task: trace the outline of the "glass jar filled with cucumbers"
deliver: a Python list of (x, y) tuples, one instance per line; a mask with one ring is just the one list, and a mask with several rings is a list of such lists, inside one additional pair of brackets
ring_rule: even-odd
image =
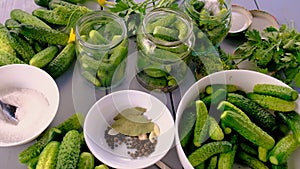
[(224, 38), (225, 38), (229, 31), (231, 22), (231, 0), (185, 0), (183, 4), (183, 7), (186, 13), (193, 19), (195, 23), (201, 31), (203, 31), (214, 46), (218, 47)]
[(137, 68), (137, 81), (148, 90), (155, 90), (165, 92), (175, 90), (184, 78), (187, 71), (192, 49), (194, 45), (195, 38), (192, 29), (192, 21), (190, 17), (182, 11), (165, 8), (157, 8), (147, 13), (144, 18), (137, 34), (137, 45), (138, 49)]
[(125, 77), (126, 60), (128, 53), (128, 44), (127, 29), (124, 20), (115, 14), (107, 11), (100, 10), (88, 13), (83, 16), (77, 21), (76, 28), (76, 49), (78, 62), (80, 65), (80, 72), (83, 77), (92, 84), (96, 87), (105, 88), (113, 87), (121, 83), (121, 82)]

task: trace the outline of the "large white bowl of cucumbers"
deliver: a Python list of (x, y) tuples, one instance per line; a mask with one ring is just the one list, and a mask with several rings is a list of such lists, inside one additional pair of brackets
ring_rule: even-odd
[(279, 80), (268, 75), (253, 71), (245, 70), (228, 70), (211, 74), (197, 81), (185, 94), (179, 104), (177, 111), (175, 124), (176, 130), (175, 138), (176, 142), (176, 146), (179, 158), (184, 168), (207, 168), (211, 167), (226, 168), (261, 168), (275, 168), (282, 167), (295, 169), (300, 167), (300, 163), (297, 159), (300, 154), (300, 117), (298, 92)]

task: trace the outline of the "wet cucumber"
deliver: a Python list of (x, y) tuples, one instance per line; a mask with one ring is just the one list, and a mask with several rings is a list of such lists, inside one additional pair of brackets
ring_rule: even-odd
[(21, 23), (22, 24), (27, 24), (40, 27), (51, 29), (51, 27), (44, 22), (38, 18), (34, 16), (27, 12), (20, 9), (13, 9), (10, 13), (10, 17), (15, 20)]
[(231, 103), (227, 101), (221, 101), (218, 106), (217, 108), (218, 110), (223, 112), (224, 111), (228, 111), (226, 110), (232, 111), (237, 113), (243, 117), (247, 120), (250, 120), (250, 118), (240, 109)]
[(293, 111), (289, 112), (275, 112), (275, 116), (276, 115), (284, 121), (291, 130), (293, 133), (295, 137), (299, 144), (300, 142), (300, 116), (297, 112)]
[(58, 77), (66, 71), (73, 63), (76, 57), (75, 53), (75, 43), (71, 42), (73, 43), (68, 43), (58, 55), (46, 66), (46, 70), (53, 78), (57, 78)]
[(52, 60), (57, 54), (59, 50), (57, 46), (52, 45), (48, 47), (36, 54), (30, 59), (29, 64), (37, 67), (41, 68), (45, 66), (52, 61)]
[(174, 41), (178, 40), (178, 38), (179, 32), (177, 30), (161, 26), (156, 26), (153, 31), (153, 35), (155, 38), (162, 39), (162, 40), (170, 42), (170, 41)]
[(60, 143), (61, 142), (56, 141), (52, 141), (47, 144), (47, 145), (43, 150), (40, 155), (39, 158), (38, 162), (36, 166), (36, 169), (55, 169), (56, 165), (57, 157), (59, 149)]
[(102, 164), (97, 166), (93, 169), (109, 169), (109, 167), (108, 167), (104, 164)]
[(274, 116), (259, 105), (257, 103), (242, 95), (234, 93), (228, 93), (227, 96), (227, 101), (233, 104), (246, 113), (247, 116), (257, 125), (263, 129), (267, 131), (271, 131), (276, 128), (276, 120)]
[(38, 26), (35, 26), (27, 24), (21, 24), (19, 28), (20, 28), (20, 33), (26, 37), (42, 42), (55, 45), (63, 45), (63, 46), (67, 45), (69, 39), (69, 35), (60, 31), (55, 29), (42, 27)]
[(250, 121), (245, 121), (243, 117), (242, 116), (231, 111), (224, 111), (221, 116), (221, 119), (224, 124), (234, 130), (246, 139), (253, 143), (254, 144), (262, 147), (267, 149), (268, 150), (272, 148), (275, 144), (275, 140), (268, 134), (254, 123)]
[(232, 145), (230, 142), (226, 141), (217, 141), (213, 142), (209, 142), (209, 143), (203, 145), (188, 156), (188, 159), (193, 167), (194, 167), (200, 164), (206, 160), (214, 155), (221, 153), (224, 153), (229, 151), (232, 149)]
[(207, 108), (205, 104), (202, 100), (197, 100), (196, 103), (196, 120), (194, 130), (194, 137), (193, 142), (196, 147), (200, 147), (203, 141), (201, 136), (201, 132), (203, 131), (205, 124), (208, 118), (208, 112)]
[(291, 88), (283, 86), (276, 85), (270, 84), (256, 84), (253, 88), (253, 92), (256, 93), (261, 94), (268, 95), (280, 98), (286, 100), (291, 101), (295, 101), (298, 97), (298, 92), (295, 90)]
[(227, 91), (224, 89), (221, 88), (217, 90), (211, 94), (204, 98), (203, 97), (203, 101), (207, 106), (211, 106), (211, 104), (215, 104), (213, 105), (217, 104), (223, 100), (226, 100)]
[(90, 82), (97, 87), (100, 87), (102, 84), (98, 78), (95, 76), (97, 75), (95, 75), (90, 72), (86, 70), (81, 73), (83, 77), (84, 77)]
[(288, 134), (290, 135), (287, 135), (278, 141), (274, 147), (269, 153), (269, 161), (273, 164), (278, 165), (285, 164), (290, 156), (300, 145), (296, 139), (293, 134)]
[(275, 97), (267, 95), (258, 94), (254, 93), (247, 93), (247, 97), (250, 99), (254, 101), (264, 108), (271, 110), (285, 112), (291, 111), (295, 110), (296, 106), (296, 103), (293, 101), (287, 101), (280, 98)]

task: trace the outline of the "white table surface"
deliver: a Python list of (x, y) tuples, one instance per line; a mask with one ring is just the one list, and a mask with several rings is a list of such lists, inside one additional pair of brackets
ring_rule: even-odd
[[(60, 123), (74, 113), (79, 112), (86, 113), (91, 105), (98, 99), (105, 95), (105, 91), (100, 91), (92, 89), (88, 86), (80, 84), (81, 80), (80, 77), (76, 76), (76, 63), (71, 68), (56, 80), (60, 93), (60, 105), (56, 116), (50, 126), (54, 126)], [(300, 19), (298, 16), (298, 9), (300, 5), (300, 1), (296, 0), (286, 0), (288, 1), (276, 0), (271, 1), (265, 0), (260, 0), (258, 4), (253, 0), (233, 0), (232, 4), (238, 4), (250, 9), (261, 9), (271, 13), (276, 17), (280, 24), (290, 22), (290, 20), (294, 20), (297, 29), (300, 30)], [(0, 169), (24, 169), (27, 167), (19, 163), (18, 158), (18, 154), (34, 142), (29, 143), (24, 145), (4, 148), (0, 147)], [(5, 20), (9, 18), (9, 14), (12, 9), (18, 8), (30, 12), (38, 7), (34, 4), (34, 0), (0, 0), (0, 22), (4, 25)], [(171, 94), (159, 94), (154, 92), (150, 92), (160, 99), (162, 102), (166, 104), (172, 113), (175, 113), (176, 109), (181, 97), (187, 89), (195, 80), (190, 78), (181, 88), (176, 90)], [(176, 169), (182, 168), (177, 156), (175, 147), (174, 146), (162, 160), (167, 165), (171, 168)], [(109, 92), (124, 89), (135, 89), (149, 92), (143, 88), (133, 79), (127, 79), (125, 84)], [(226, 38), (220, 46), (227, 52), (232, 52), (236, 46), (241, 41), (238, 39)], [(131, 72), (133, 67), (129, 65), (126, 70)], [(134, 53), (128, 58), (130, 59), (134, 59)], [(148, 168), (159, 168), (155, 165)]]

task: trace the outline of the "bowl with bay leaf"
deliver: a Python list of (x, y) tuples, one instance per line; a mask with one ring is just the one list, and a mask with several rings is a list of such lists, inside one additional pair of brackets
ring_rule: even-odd
[(85, 139), (88, 147), (97, 159), (111, 167), (116, 168), (144, 168), (152, 165), (165, 156), (173, 144), (175, 133), (174, 122), (170, 112), (164, 103), (155, 97), (147, 93), (134, 90), (123, 90), (111, 93), (98, 100), (91, 108), (88, 112), (83, 127)]

